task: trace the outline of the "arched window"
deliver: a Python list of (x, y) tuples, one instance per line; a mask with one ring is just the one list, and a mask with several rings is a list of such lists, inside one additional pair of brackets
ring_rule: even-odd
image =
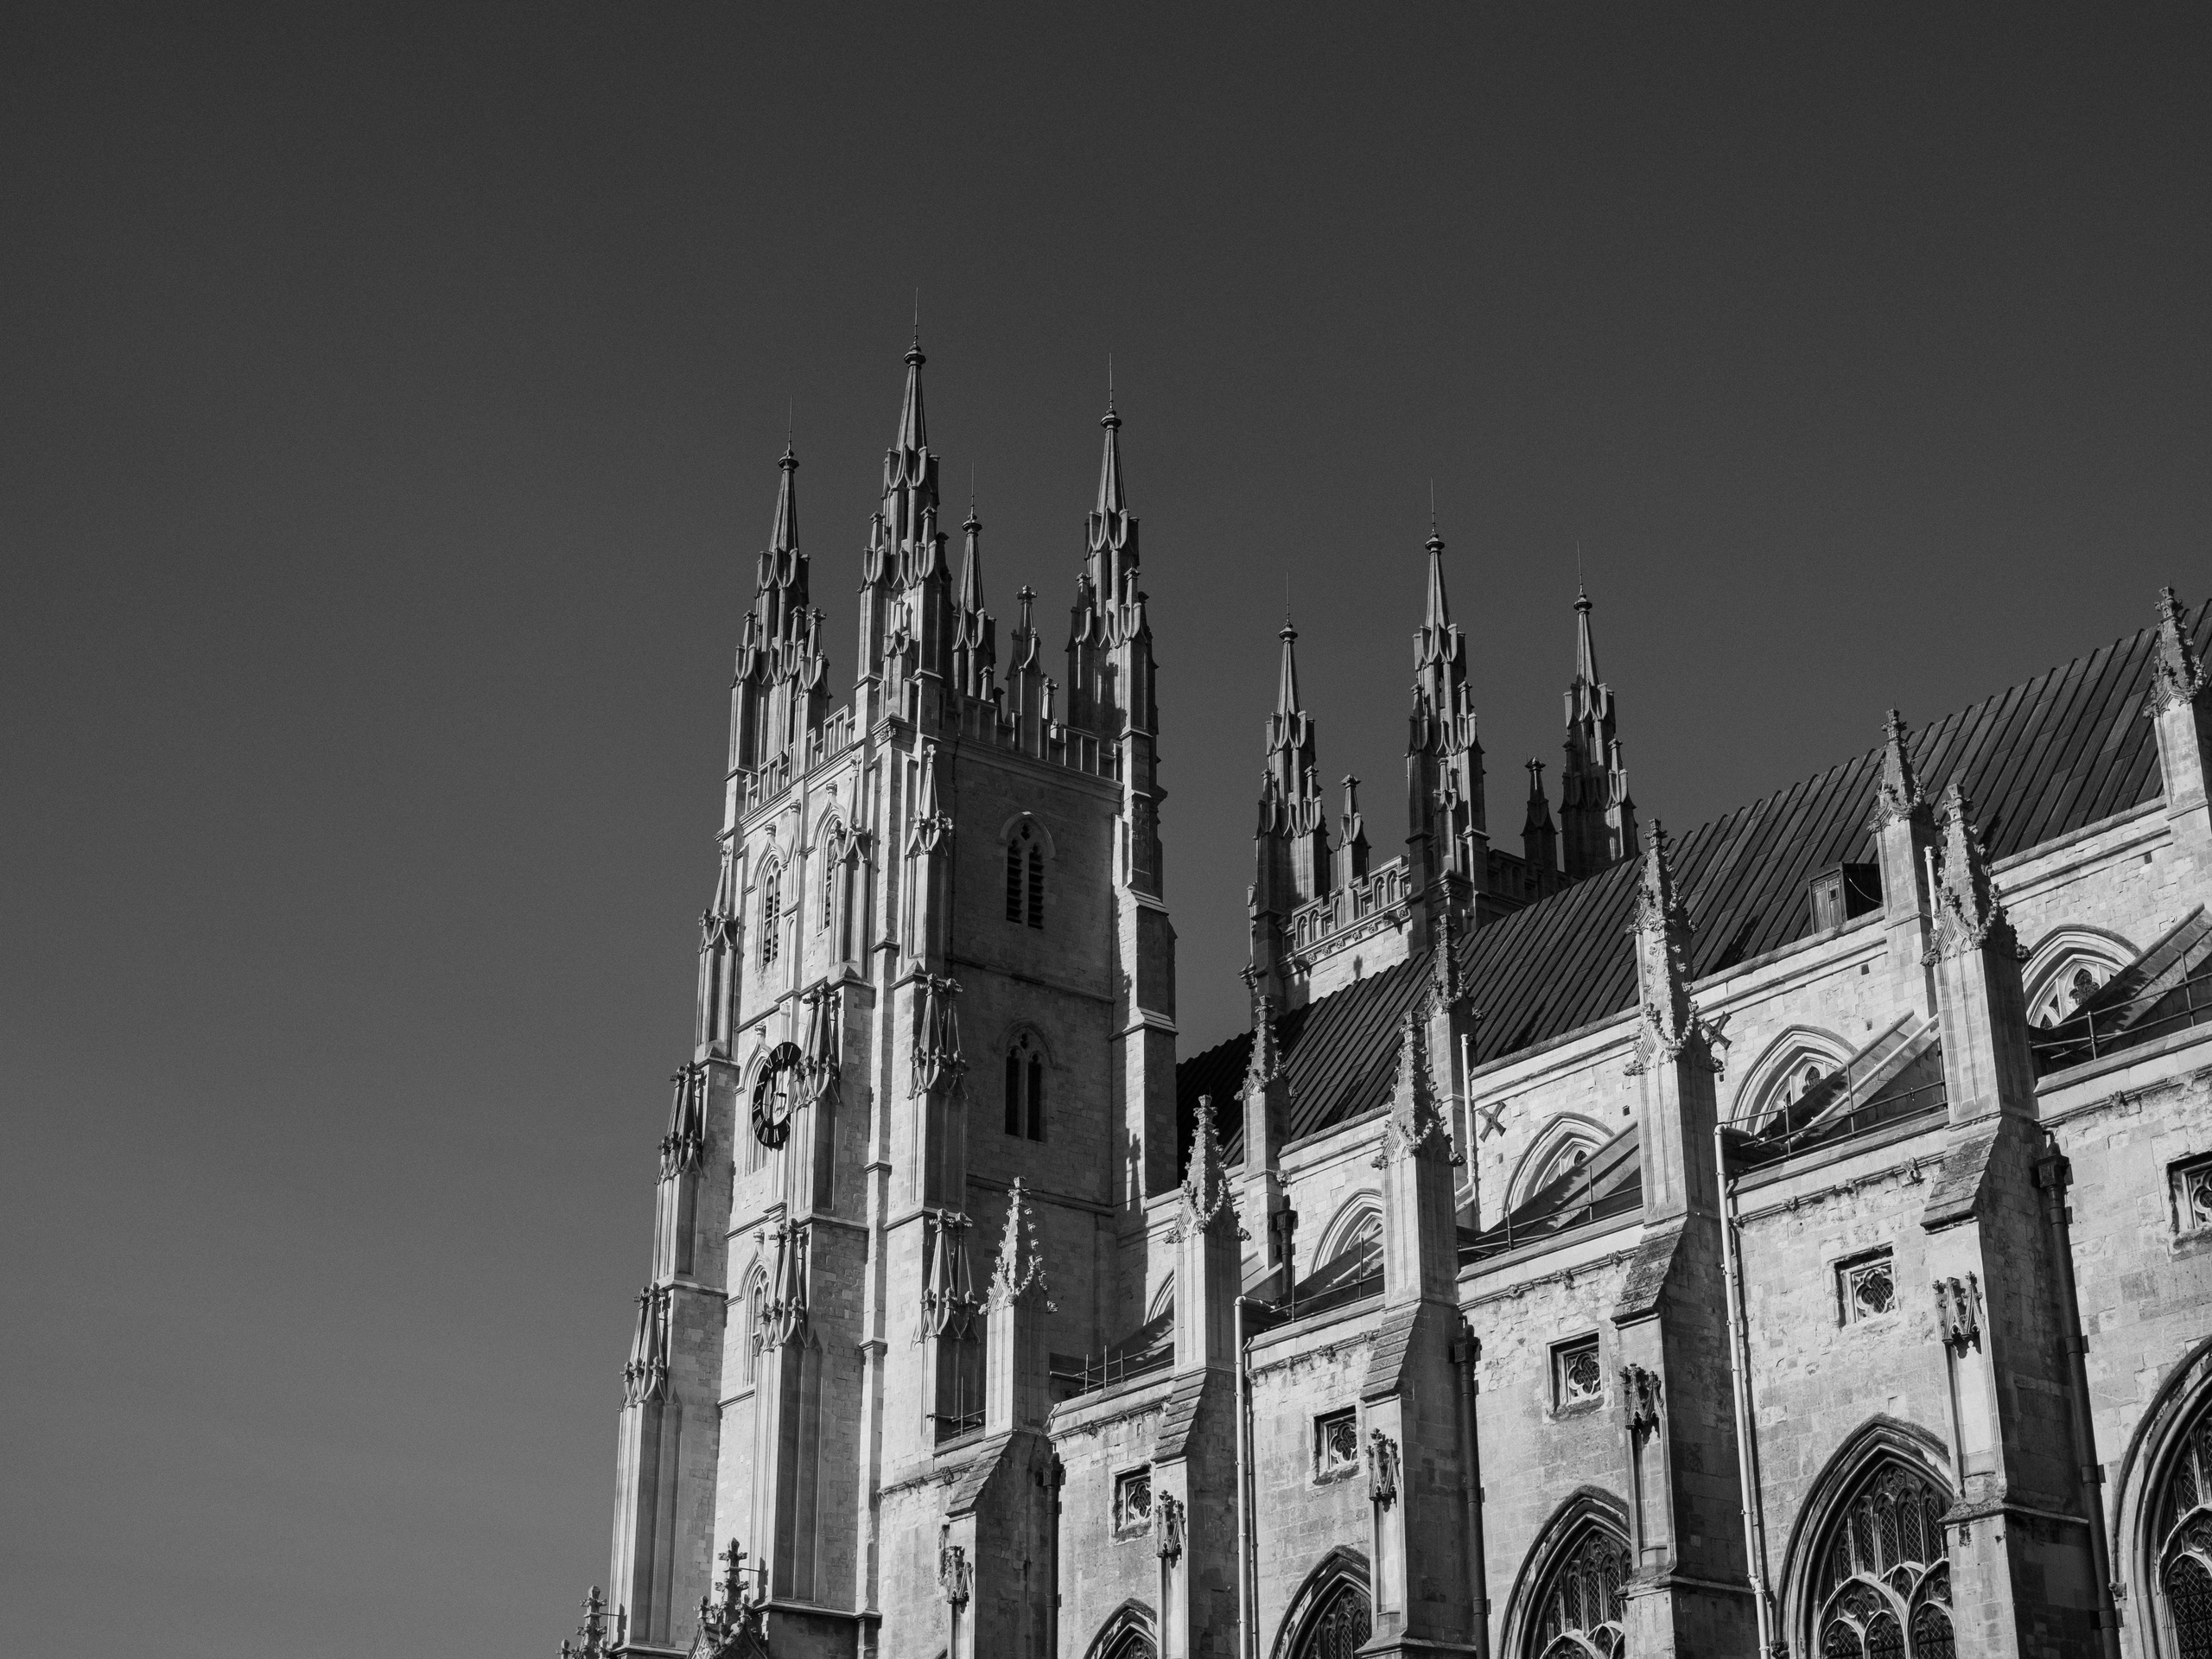
[(1045, 848), (1042, 837), (1033, 821), (1024, 817), (1008, 838), (1006, 854), (1006, 914), (1008, 921), (1041, 929), (1043, 925)]
[(2209, 1398), (2183, 1438), (2165, 1473), (2163, 1489), (2152, 1508), (2152, 1562), (2161, 1621), (2171, 1638), (2168, 1649), (2183, 1659), (2204, 1659), (2212, 1655), (2212, 1396)]
[(1309, 1574), (1292, 1601), (1272, 1651), (1275, 1659), (1351, 1659), (1372, 1635), (1372, 1615), (1367, 1564), (1363, 1557), (1347, 1548), (1332, 1550)]
[(760, 879), (760, 962), (763, 968), (772, 965), (778, 960), (780, 944), (780, 872), (772, 862), (764, 867)]
[(763, 1310), (767, 1294), (767, 1279), (765, 1268), (756, 1265), (740, 1302), (739, 1311), (741, 1346), (740, 1352), (741, 1387), (750, 1388), (756, 1385), (762, 1341)]
[(1587, 1118), (1563, 1114), (1550, 1119), (1533, 1139), (1507, 1187), (1505, 1208), (1516, 1211), (1560, 1179), (1578, 1173), (1607, 1138), (1605, 1131)]
[(1805, 1027), (1794, 1027), (1780, 1035), (1746, 1071), (1730, 1121), (1746, 1128), (1765, 1128), (1841, 1071), (1852, 1052), (1847, 1045), (1837, 1037)]
[(1951, 1499), (1927, 1474), (1890, 1456), (1876, 1459), (1831, 1518), (1813, 1556), (1809, 1586), (1810, 1652), (1822, 1659), (1955, 1659), (1948, 1567), (1942, 1520)]
[(1293, 1651), (1293, 1659), (1351, 1659), (1371, 1636), (1371, 1620), (1368, 1596), (1357, 1586), (1340, 1580), (1315, 1609)]
[(1125, 1603), (1107, 1619), (1086, 1650), (1086, 1659), (1154, 1659), (1157, 1651), (1154, 1636), (1154, 1622), (1149, 1608), (1133, 1599)]
[(1593, 1523), (1585, 1526), (1554, 1563), (1536, 1601), (1526, 1650), (1529, 1659), (1611, 1659), (1624, 1651), (1621, 1587), (1630, 1571), (1626, 1542), (1607, 1527)]
[(1382, 1217), (1379, 1198), (1373, 1192), (1363, 1192), (1347, 1200), (1323, 1230), (1315, 1247), (1313, 1263), (1316, 1268), (1324, 1268), (1346, 1257), (1374, 1258), (1378, 1266), (1381, 1250)]
[(2045, 1030), (2059, 1025), (2101, 989), (2118, 970), (2136, 958), (2136, 953), (2121, 940), (2089, 929), (2071, 926), (2056, 929), (2037, 945), (2022, 971), (2030, 1025)]
[(1045, 1136), (1045, 1067), (1041, 1047), (1030, 1033), (1024, 1033), (1009, 1046), (1005, 1061), (1004, 1084), (1005, 1130), (1007, 1135), (1041, 1142)]

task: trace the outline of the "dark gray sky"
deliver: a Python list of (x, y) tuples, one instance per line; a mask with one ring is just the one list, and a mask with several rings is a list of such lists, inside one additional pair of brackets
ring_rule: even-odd
[(695, 918), (709, 893), (728, 663), (793, 406), (804, 533), (841, 676), (850, 673), (856, 558), (919, 289), (931, 429), (950, 484), (976, 468), (994, 603), (1033, 582), (1057, 620), (1072, 582), (1112, 351), (1162, 671), (1169, 888), (1180, 937), (1185, 1052), (1236, 1027), (1251, 808), (1287, 575), (1327, 774), (1360, 772), (1380, 852), (1403, 833), (1400, 748), (1432, 479), (1484, 723), (1495, 827), (1516, 845), (1524, 756), (1556, 760), (1579, 540), (1640, 804), (1685, 827), (1872, 744), (1889, 702), (1925, 719), (2145, 624), (2158, 582), (2204, 599), (2212, 426), (2212, 59), (2202, 9), (1751, 8), (837, 10), (716, 6), (11, 9), (0, 54), (0, 503), (6, 558), (0, 1090), (3, 1089), (7, 1620), (24, 1652), (549, 1654), (607, 1557), (618, 1371), (647, 1249), (653, 1145), (690, 1027)]

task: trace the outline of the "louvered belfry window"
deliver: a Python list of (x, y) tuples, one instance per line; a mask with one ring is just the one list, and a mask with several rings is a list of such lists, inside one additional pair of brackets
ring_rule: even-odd
[(1042, 929), (1044, 914), (1044, 852), (1033, 826), (1026, 820), (1008, 841), (1006, 855), (1006, 915), (1007, 921)]

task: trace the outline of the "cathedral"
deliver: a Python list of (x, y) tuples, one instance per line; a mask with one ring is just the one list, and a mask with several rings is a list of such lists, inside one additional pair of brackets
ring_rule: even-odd
[(2159, 595), (2152, 627), (1922, 724), (1869, 702), (1870, 749), (1683, 834), (1638, 817), (1586, 595), (1576, 601), (1557, 794), (1532, 760), (1516, 851), (1494, 826), (1445, 543), (1431, 535), (1413, 651), (1404, 854), (1374, 859), (1354, 785), (1328, 800), (1287, 625), (1257, 791), (1245, 1032), (1179, 1057), (1153, 637), (1111, 400), (1063, 657), (1025, 588), (1004, 641), (985, 600), (979, 520), (946, 531), (914, 348), (861, 560), (857, 664), (849, 697), (834, 693), (788, 447), (736, 652), (722, 820), (698, 949), (696, 1027), (658, 1147), (651, 1262), (621, 1380), (611, 1572), (563, 1654), (672, 1659), (1343, 1659), (1367, 1656), (2203, 1659), (2212, 1649), (2212, 823), (2206, 788), (2212, 612)]

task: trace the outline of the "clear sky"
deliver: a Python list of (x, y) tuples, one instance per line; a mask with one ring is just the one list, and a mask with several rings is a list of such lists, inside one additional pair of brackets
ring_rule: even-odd
[(791, 411), (806, 548), (840, 677), (850, 674), (858, 556), (919, 289), (931, 436), (955, 499), (974, 470), (995, 607), (1030, 582), (1056, 620), (1073, 583), (1111, 352), (1162, 674), (1164, 823), (1188, 1053), (1237, 1027), (1251, 816), (1286, 581), (1326, 774), (1358, 772), (1379, 857), (1403, 834), (1402, 741), (1432, 481), (1489, 752), (1492, 830), (1516, 848), (1526, 756), (1556, 763), (1579, 544), (1640, 808), (1685, 827), (1869, 746), (1890, 703), (1924, 720), (2146, 624), (2158, 582), (2207, 598), (2212, 480), (2212, 41), (2202, 7), (747, 8), (734, 5), (113, 8), (16, 4), (0, 35), (0, 1051), (4, 1580), (10, 1645), (25, 1653), (549, 1655), (607, 1561), (619, 1370), (646, 1259), (654, 1146), (690, 1032), (696, 915), (709, 895), (729, 662)]

